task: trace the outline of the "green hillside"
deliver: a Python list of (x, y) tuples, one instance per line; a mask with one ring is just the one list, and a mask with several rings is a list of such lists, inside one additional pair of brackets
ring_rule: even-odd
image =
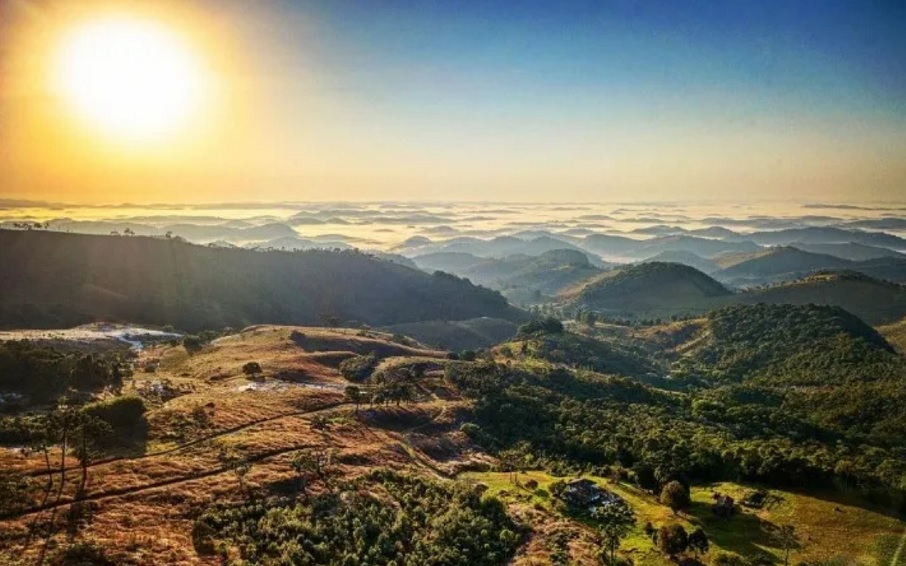
[(176, 326), (187, 330), (263, 323), (318, 324), (328, 317), (377, 325), (424, 320), (456, 320), (480, 317), (519, 318), (519, 312), (497, 293), (448, 274), (430, 274), (354, 251), (336, 252), (314, 250), (292, 252), (210, 248), (172, 239), (81, 235), (33, 231), (0, 231), (4, 267), (0, 279), (0, 324), (9, 327), (65, 327), (98, 320), (106, 320)]
[(721, 280), (747, 279), (758, 281), (768, 278), (793, 273), (805, 273), (821, 269), (828, 269), (843, 268), (852, 264), (847, 260), (830, 255), (806, 252), (792, 247), (779, 247), (771, 249), (768, 253), (759, 253), (754, 257), (725, 268), (713, 275)]
[(685, 310), (692, 311), (708, 307), (716, 299), (730, 296), (731, 292), (718, 282), (690, 266), (673, 263), (652, 262), (631, 266), (608, 272), (583, 287), (569, 300), (570, 304), (613, 314), (668, 316)]
[(845, 271), (841, 272), (818, 272), (800, 280), (735, 295), (734, 302), (749, 304), (765, 303), (778, 304), (821, 304), (838, 306), (855, 315), (867, 323), (874, 325), (890, 323), (900, 319), (906, 314), (906, 287), (898, 284), (881, 281), (860, 273)]
[(673, 365), (673, 378), (704, 390), (701, 411), (719, 413), (739, 426), (752, 427), (756, 422), (769, 431), (784, 426), (806, 437), (842, 438), (888, 446), (901, 446), (906, 429), (906, 361), (879, 333), (851, 314), (837, 307), (809, 305), (763, 305), (735, 306), (710, 313), (707, 318), (706, 333), (689, 344), (684, 357)]
[(738, 305), (711, 312), (707, 317), (707, 334), (705, 340), (699, 339), (684, 359), (686, 370), (716, 381), (752, 381), (773, 385), (824, 385), (898, 378), (906, 368), (903, 360), (878, 332), (853, 315), (838, 307), (809, 305), (760, 305), (750, 306)]

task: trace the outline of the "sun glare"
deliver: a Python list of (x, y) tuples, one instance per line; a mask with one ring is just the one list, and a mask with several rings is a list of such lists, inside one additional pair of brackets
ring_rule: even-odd
[(119, 16), (95, 20), (73, 29), (59, 45), (54, 68), (54, 89), (67, 105), (91, 127), (98, 128), (108, 135), (123, 139), (152, 140), (167, 136), (185, 124), (202, 103), (203, 85), (201, 64), (190, 46), (172, 30), (157, 22)]

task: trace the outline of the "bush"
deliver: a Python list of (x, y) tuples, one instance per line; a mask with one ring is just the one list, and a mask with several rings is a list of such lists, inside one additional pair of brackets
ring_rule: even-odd
[(355, 356), (347, 359), (340, 363), (339, 368), (340, 373), (349, 381), (360, 382), (365, 381), (370, 375), (377, 363), (377, 357), (373, 354)]
[(562, 322), (554, 317), (548, 317), (543, 319), (531, 321), (520, 326), (517, 331), (517, 337), (524, 338), (547, 334), (561, 334), (565, 331)]
[(688, 534), (682, 525), (676, 524), (670, 524), (661, 527), (658, 533), (657, 542), (658, 548), (663, 552), (671, 556), (684, 552), (688, 545)]
[(182, 344), (186, 351), (191, 354), (200, 351), (203, 345), (203, 341), (199, 336), (195, 335), (186, 335), (183, 339)]
[(688, 488), (678, 481), (674, 480), (669, 482), (664, 486), (660, 495), (660, 499), (661, 503), (668, 506), (675, 514), (678, 510), (687, 508), (691, 503), (690, 494)]
[(106, 422), (113, 430), (115, 434), (126, 436), (133, 433), (138, 427), (144, 423), (144, 415), (147, 409), (142, 398), (135, 396), (129, 395), (114, 398), (86, 405), (83, 410), (87, 414)]
[(242, 370), (244, 374), (250, 377), (254, 377), (261, 374), (263, 371), (261, 365), (257, 362), (252, 361), (244, 364)]

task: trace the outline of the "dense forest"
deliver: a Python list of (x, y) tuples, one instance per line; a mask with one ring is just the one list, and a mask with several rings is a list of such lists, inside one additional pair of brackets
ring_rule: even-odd
[[(555, 338), (559, 348), (555, 356), (544, 346), (552, 337), (539, 335), (532, 346), (511, 352), (516, 362), (502, 365), (491, 362), (449, 368), (448, 377), (476, 401), (473, 423), (465, 428), (475, 440), (494, 451), (517, 451), (558, 471), (614, 467), (627, 470), (639, 484), (654, 490), (673, 478), (685, 481), (750, 480), (786, 487), (824, 487), (857, 491), (868, 496), (904, 503), (901, 479), (906, 469), (906, 411), (906, 363), (870, 328), (847, 312), (831, 307), (735, 306), (712, 314), (708, 322), (710, 337), (696, 339), (704, 343), (680, 360), (663, 386), (646, 385), (645, 380), (570, 368), (586, 359), (581, 340)], [(546, 367), (527, 363), (535, 356), (554, 363)], [(569, 343), (580, 349), (570, 357)]]
[(354, 251), (339, 252), (319, 250), (292, 252), (212, 248), (190, 244), (176, 239), (80, 235), (48, 232), (0, 230), (0, 247), (3, 251), (4, 270), (0, 274), (0, 327), (66, 327), (98, 320), (167, 325), (189, 330), (261, 323), (324, 324), (330, 320), (381, 325), (428, 320), (459, 320), (485, 316), (518, 320), (521, 312), (509, 306), (503, 296), (448, 274), (437, 273), (433, 275)]
[(498, 500), (481, 496), (479, 492), (465, 485), (452, 485), (386, 470), (377, 470), (352, 482), (335, 485), (328, 483), (325, 489), (317, 494), (299, 493), (282, 501), (256, 502), (216, 506), (199, 517), (193, 530), (196, 548), (203, 553), (217, 553), (218, 540), (226, 540), (239, 547), (244, 563), (346, 566), (491, 566), (505, 564), (521, 541), (520, 531)]

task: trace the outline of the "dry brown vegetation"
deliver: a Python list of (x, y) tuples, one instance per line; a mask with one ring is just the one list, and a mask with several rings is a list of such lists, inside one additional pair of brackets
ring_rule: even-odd
[[(422, 403), (376, 407), (362, 406), (357, 412), (344, 396), (345, 381), (338, 372), (336, 360), (351, 354), (373, 353), (393, 366), (409, 362), (432, 363), (435, 371), (444, 353), (390, 342), (384, 335), (354, 336), (354, 331), (262, 326), (219, 339), (190, 356), (182, 346), (157, 346), (141, 352), (134, 381), (126, 387), (146, 396), (149, 406), (147, 439), (130, 453), (101, 459), (90, 465), (87, 484), (79, 491), (80, 470), (74, 457), (67, 458), (66, 484), (61, 487), (59, 469), (46, 472), (42, 455), (0, 449), (0, 467), (29, 472), (33, 484), (32, 499), (25, 511), (0, 523), (4, 535), (0, 545), (0, 562), (36, 558), (77, 540), (92, 540), (120, 561), (137, 564), (194, 564), (219, 562), (194, 552), (191, 537), (192, 522), (208, 504), (282, 490), (294, 480), (290, 459), (297, 450), (335, 451), (338, 474), (350, 478), (378, 466), (416, 468), (423, 473), (449, 477), (461, 468), (473, 466), (471, 442), (459, 431), (458, 400), (440, 401), (430, 390), (446, 391), (442, 386), (426, 386), (429, 395)], [(219, 456), (226, 451), (252, 464), (241, 493), (236, 476)], [(264, 375), (250, 380), (241, 370), (248, 361), (260, 362)], [(163, 401), (157, 393), (164, 383), (177, 397)], [(141, 371), (145, 365), (157, 366), (153, 373)]]

